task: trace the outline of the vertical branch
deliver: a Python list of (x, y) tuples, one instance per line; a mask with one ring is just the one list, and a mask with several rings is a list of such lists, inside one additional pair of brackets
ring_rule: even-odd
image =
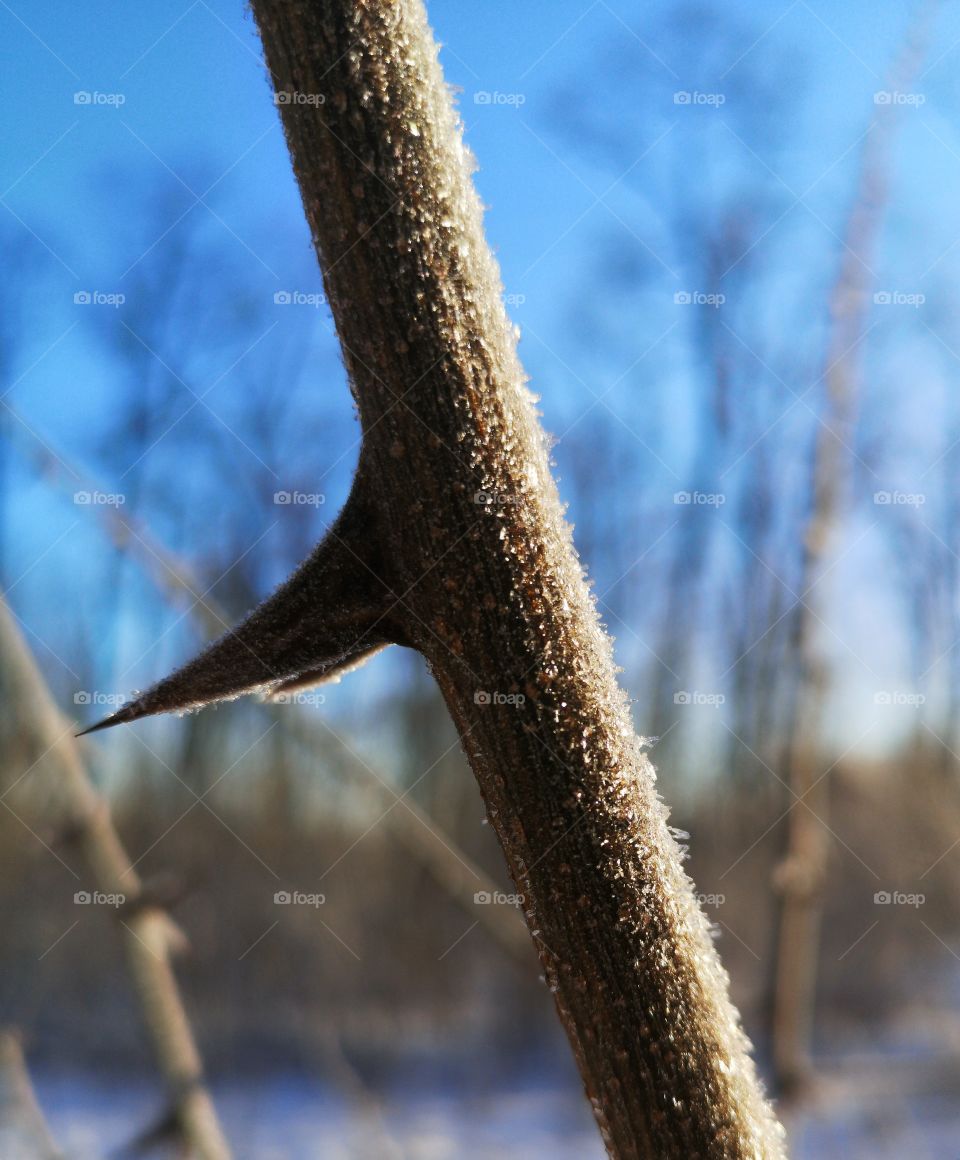
[[(0, 680), (5, 708), (18, 722), (19, 735), (28, 747), (34, 766), (43, 778), (42, 787), (47, 797), (46, 808), (56, 816), (43, 818), (75, 841), (99, 891), (122, 895), (127, 899), (118, 913), (126, 957), (149, 1037), (184, 1139), (199, 1160), (229, 1160), (230, 1151), (205, 1084), (201, 1060), (171, 965), (172, 952), (184, 941), (168, 914), (150, 901), (113, 824), (107, 803), (97, 792), (88, 775), (70, 723), (60, 714), (4, 600), (0, 600)], [(36, 771), (24, 784), (24, 792), (35, 792)]]
[[(827, 405), (818, 425), (811, 467), (812, 502), (804, 533), (799, 605), (795, 625), (798, 689), (786, 766), (790, 797), (785, 855), (774, 876), (780, 900), (772, 998), (772, 1035), (775, 1070), (781, 1087), (789, 1092), (803, 1086), (810, 1073), (809, 1053), (813, 1022), (823, 896), (829, 847), (829, 779), (820, 766), (824, 713), (832, 680), (819, 626), (825, 618), (818, 587), (830, 564), (851, 498), (856, 427), (874, 262), (888, 198), (888, 171), (896, 124), (896, 104), (880, 105), (863, 147), (856, 191), (842, 243), (840, 268), (829, 301), (830, 325), (823, 378)], [(925, 35), (935, 4), (926, 4), (889, 76), (892, 92), (908, 90), (923, 57)]]

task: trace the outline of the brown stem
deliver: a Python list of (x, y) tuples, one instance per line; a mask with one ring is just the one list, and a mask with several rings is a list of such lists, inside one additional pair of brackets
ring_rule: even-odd
[[(525, 907), (525, 913), (608, 1148), (618, 1158), (779, 1157), (783, 1134), (761, 1092), (710, 936), (685, 874), (623, 693), (562, 514), (545, 447), (502, 303), (498, 270), (485, 241), (469, 161), (421, 0), (327, 0), (293, 5), (286, 0), (254, 0), (254, 8), (363, 430), (363, 447), (350, 503), (364, 512), (365, 561), (388, 599), (375, 624), (425, 655), (454, 717)], [(325, 587), (298, 589), (296, 607), (275, 597), (271, 612), (290, 641), (298, 621), (322, 635)], [(210, 690), (181, 679), (175, 700), (199, 703)], [(358, 641), (371, 625), (359, 615), (353, 626)], [(297, 661), (287, 679), (313, 671)], [(262, 633), (256, 644), (276, 655)]]
[(420, 0), (388, 4), (349, 0), (294, 6), (275, 0), (255, 0), (253, 5), (344, 354), (364, 433), (361, 469), (371, 493), (370, 509), (404, 639), (425, 654), (454, 716), (505, 852), (608, 1148), (618, 1157), (780, 1156), (782, 1135), (761, 1094), (726, 990), (727, 985), (654, 788), (653, 771), (636, 737), (565, 523), (500, 292), (499, 272), (483, 237), (480, 206), (468, 175), (471, 167)]

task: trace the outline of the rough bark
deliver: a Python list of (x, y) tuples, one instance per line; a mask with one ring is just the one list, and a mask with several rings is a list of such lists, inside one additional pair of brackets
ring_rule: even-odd
[[(354, 622), (355, 641), (377, 634), (424, 654), (456, 722), (525, 907), (525, 913), (608, 1149), (619, 1158), (782, 1156), (782, 1132), (761, 1092), (715, 950), (655, 789), (653, 770), (638, 739), (552, 481), (545, 443), (516, 353), (516, 336), (502, 305), (499, 272), (483, 237), (480, 206), (470, 180), (471, 165), (420, 0), (333, 0), (311, 3), (253, 0), (276, 93), (301, 95), (279, 103), (364, 434), (351, 501), (365, 516), (334, 535), (355, 562), (351, 590), (369, 612)], [(334, 608), (320, 572), (309, 561), (298, 574), (295, 591), (306, 629), (291, 666), (291, 639), (273, 640), (277, 603), (238, 630), (265, 688), (335, 667), (342, 657), (322, 628), (323, 610)], [(240, 692), (221, 664), (237, 644), (229, 635), (158, 693), (152, 690), (109, 723), (204, 701), (216, 686)], [(283, 616), (284, 630), (295, 631), (296, 616)]]
[[(531, 962), (531, 945), (522, 922), (508, 906), (476, 906), (476, 893), (494, 893), (498, 886), (412, 797), (395, 792), (388, 779), (364, 761), (352, 760), (348, 776), (363, 779), (374, 798), (380, 821), (448, 896), (486, 930), (517, 966), (526, 969)], [(229, 625), (228, 615), (186, 562), (176, 556), (143, 522), (112, 506), (100, 504), (91, 509), (118, 552), (127, 552), (139, 564), (163, 598), (173, 602), (189, 601), (187, 612), (205, 639), (219, 636)], [(71, 493), (78, 487), (91, 492), (105, 491), (99, 482), (83, 475), (59, 447), (53, 450), (45, 431), (41, 442), (31, 439), (23, 448), (45, 477), (68, 484)], [(261, 706), (282, 731), (310, 752), (316, 753), (325, 742), (320, 727), (302, 706), (280, 697), (277, 704)], [(304, 677), (279, 687), (290, 693), (292, 686), (309, 684), (317, 679), (314, 673), (309, 681)], [(350, 670), (346, 665), (335, 674), (338, 678)]]

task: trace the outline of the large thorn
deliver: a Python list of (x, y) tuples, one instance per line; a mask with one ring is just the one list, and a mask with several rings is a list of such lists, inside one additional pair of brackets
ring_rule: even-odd
[(385, 617), (395, 600), (371, 563), (369, 550), (362, 550), (361, 533), (370, 534), (351, 497), (332, 530), (300, 568), (241, 624), (224, 635), (192, 661), (114, 713), (83, 731), (79, 736), (160, 713), (194, 709), (250, 693), (292, 689), (322, 682), (355, 667), (392, 640)]

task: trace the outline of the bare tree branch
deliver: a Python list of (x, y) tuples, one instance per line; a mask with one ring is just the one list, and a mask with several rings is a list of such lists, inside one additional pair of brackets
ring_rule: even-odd
[[(185, 940), (167, 914), (149, 899), (112, 822), (108, 806), (94, 788), (69, 725), (60, 714), (4, 600), (0, 599), (0, 686), (7, 711), (16, 716), (19, 740), (28, 748), (33, 766), (45, 770), (45, 822), (57, 826), (75, 840), (100, 891), (125, 897), (125, 905), (118, 913), (129, 967), (149, 1036), (165, 1081), (180, 1132), (199, 1160), (229, 1160), (230, 1152), (203, 1080), (202, 1064), (171, 964), (171, 955)], [(28, 781), (34, 793), (35, 775)]]
[[(785, 854), (775, 873), (775, 886), (780, 895), (776, 952), (771, 991), (771, 1023), (776, 1079), (785, 1093), (799, 1094), (811, 1078), (810, 1047), (813, 1026), (823, 897), (831, 842), (828, 821), (830, 780), (820, 760), (824, 715), (831, 684), (829, 647), (824, 644), (821, 627), (827, 614), (820, 607), (824, 594), (817, 586), (830, 566), (841, 526), (850, 505), (863, 360), (875, 256), (888, 202), (888, 170), (897, 120), (897, 104), (879, 105), (862, 150), (856, 191), (844, 232), (839, 270), (830, 295), (830, 326), (822, 381), (826, 389), (826, 408), (818, 423), (811, 466), (811, 505), (803, 536), (803, 556), (795, 634), (799, 684), (786, 762), (790, 796)], [(928, 28), (937, 4), (930, 0), (921, 7), (891, 71), (888, 82), (893, 93), (908, 91), (923, 59)]]

